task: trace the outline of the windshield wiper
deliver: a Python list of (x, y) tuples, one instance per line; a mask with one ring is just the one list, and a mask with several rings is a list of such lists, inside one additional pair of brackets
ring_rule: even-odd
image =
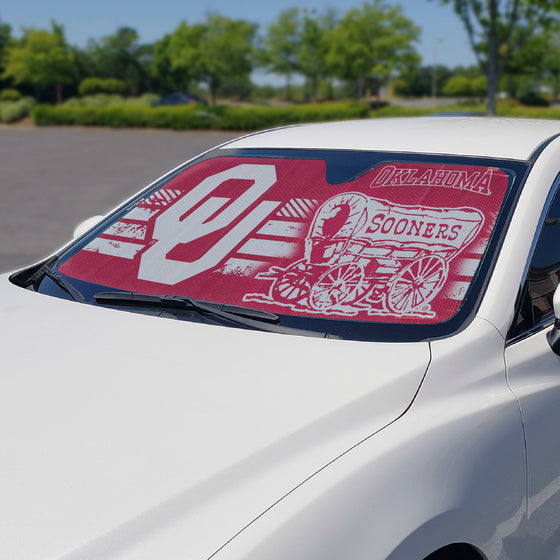
[(56, 285), (68, 293), (74, 300), (85, 304), (86, 300), (82, 293), (74, 287), (71, 283), (67, 281), (65, 277), (47, 264), (41, 268), (39, 272), (44, 276), (46, 276), (52, 280)]
[(317, 333), (279, 325), (279, 316), (267, 311), (240, 306), (202, 301), (194, 298), (174, 295), (158, 295), (146, 294), (124, 291), (126, 292), (97, 292), (93, 297), (98, 304), (150, 308), (156, 308), (164, 310), (179, 310), (194, 311), (202, 315), (208, 315), (213, 318), (219, 318), (250, 329), (281, 333), (298, 334), (309, 336), (325, 337), (325, 333)]

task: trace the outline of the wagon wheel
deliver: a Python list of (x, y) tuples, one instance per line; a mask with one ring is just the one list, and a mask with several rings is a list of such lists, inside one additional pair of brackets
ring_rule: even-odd
[(289, 266), (279, 278), (275, 282), (272, 288), (271, 296), (275, 301), (284, 302), (294, 302), (306, 296), (311, 289), (312, 277), (313, 275), (310, 270), (305, 261), (301, 260)]
[(388, 308), (395, 313), (402, 314), (410, 312), (431, 301), (438, 293), (447, 278), (448, 268), (446, 261), (441, 256), (433, 255), (419, 258), (401, 270), (390, 283), (386, 301)]
[(362, 266), (354, 263), (341, 264), (324, 273), (313, 286), (310, 293), (309, 300), (310, 305), (315, 309), (321, 311), (325, 311), (339, 304), (352, 302), (358, 299), (366, 293), (368, 286)]

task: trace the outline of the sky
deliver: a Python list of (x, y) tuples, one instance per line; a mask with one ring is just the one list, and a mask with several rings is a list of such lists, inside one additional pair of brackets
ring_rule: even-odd
[[(103, 36), (113, 34), (118, 27), (125, 26), (132, 27), (139, 33), (141, 42), (152, 42), (175, 29), (182, 20), (192, 23), (201, 22), (207, 13), (218, 13), (236, 19), (244, 19), (260, 24), (263, 30), (276, 19), (281, 10), (294, 7), (321, 12), (331, 6), (341, 15), (351, 8), (361, 6), (362, 0), (244, 0), (159, 0), (96, 0), (86, 2), (82, 0), (26, 0), (0, 4), (0, 20), (12, 26), (13, 34), (19, 37), (22, 27), (49, 28), (51, 19), (63, 24), (68, 43), (84, 47), (90, 38), (98, 39)], [(472, 65), (475, 61), (462, 25), (450, 6), (442, 6), (439, 0), (385, 0), (390, 5), (400, 4), (406, 16), (421, 28), (421, 37), (416, 47), (426, 66), (436, 62), (447, 66)]]

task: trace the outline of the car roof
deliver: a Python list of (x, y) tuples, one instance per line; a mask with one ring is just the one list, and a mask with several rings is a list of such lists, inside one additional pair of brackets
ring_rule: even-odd
[(293, 126), (266, 131), (250, 135), (223, 146), (223, 148), (292, 148), (339, 149), (460, 155), (524, 160), (528, 160), (535, 150), (551, 139), (560, 134), (560, 122), (552, 120), (511, 119), (484, 117), (422, 117), (424, 118), (373, 119)]

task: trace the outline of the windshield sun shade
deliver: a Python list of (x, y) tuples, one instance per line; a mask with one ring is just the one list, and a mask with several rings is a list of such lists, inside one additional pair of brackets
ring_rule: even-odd
[(320, 159), (244, 157), (215, 157), (196, 163), (141, 199), (61, 265), (58, 270), (69, 277), (122, 290), (154, 294), (171, 294), (256, 308), (287, 315), (346, 320), (416, 324), (439, 323), (449, 320), (458, 310), (482, 259), (511, 178), (499, 167), (433, 163), (383, 161), (349, 180), (333, 185), (327, 181), (326, 162)]

